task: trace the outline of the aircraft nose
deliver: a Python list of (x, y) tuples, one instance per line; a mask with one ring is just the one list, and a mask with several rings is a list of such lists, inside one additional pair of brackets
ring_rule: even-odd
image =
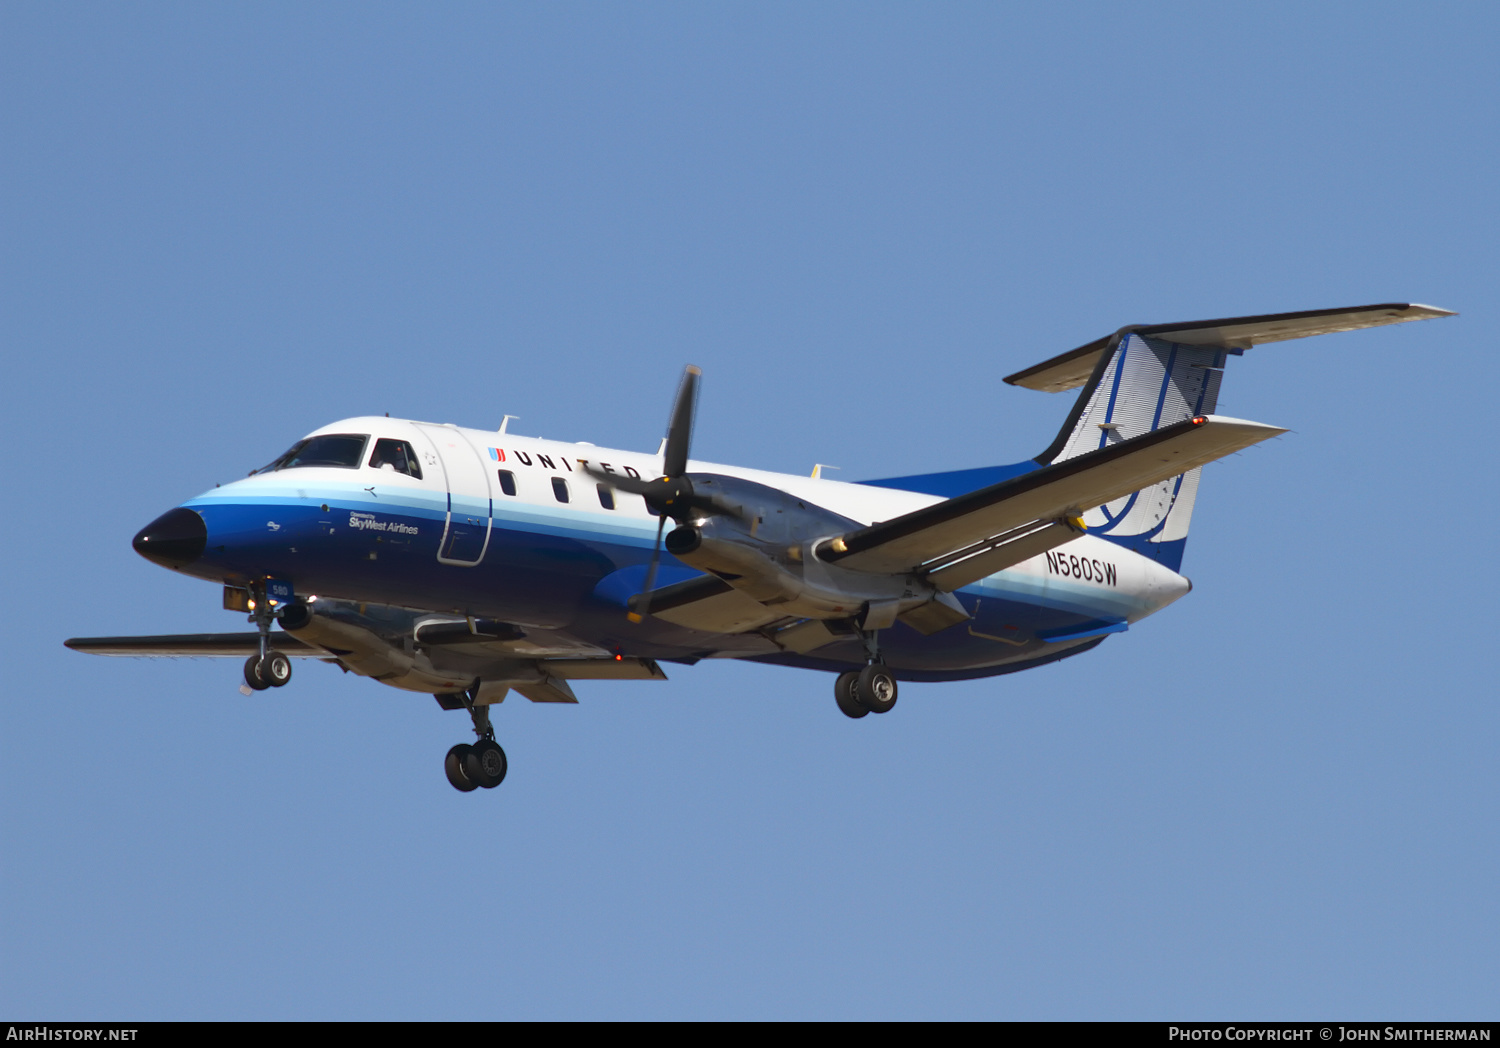
[(132, 545), (136, 552), (157, 564), (174, 569), (179, 569), (199, 559), (205, 550), (207, 541), (207, 529), (203, 518), (193, 510), (178, 507), (162, 515), (142, 529), (133, 539)]

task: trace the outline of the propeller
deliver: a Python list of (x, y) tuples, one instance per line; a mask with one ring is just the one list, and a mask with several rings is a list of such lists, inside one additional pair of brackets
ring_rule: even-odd
[[(663, 451), (662, 477), (649, 481), (603, 472), (590, 465), (583, 468), (592, 478), (619, 490), (642, 496), (647, 505), (659, 518), (656, 538), (645, 582), (643, 593), (648, 595), (654, 587), (659, 565), (665, 523), (669, 517), (680, 525), (688, 525), (696, 515), (711, 514), (727, 515), (742, 519), (741, 511), (716, 496), (694, 493), (692, 481), (686, 474), (696, 401), (701, 369), (690, 364), (685, 369), (672, 410)], [(627, 617), (639, 623), (650, 608), (643, 602), (640, 613), (632, 611)]]

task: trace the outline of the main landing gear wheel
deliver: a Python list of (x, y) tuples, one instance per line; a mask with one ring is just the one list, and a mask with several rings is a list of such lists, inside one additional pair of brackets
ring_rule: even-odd
[(463, 771), (468, 779), (485, 788), (493, 788), (499, 785), (504, 779), (508, 769), (507, 758), (502, 748), (492, 740), (486, 739), (471, 747), (467, 747), (468, 752), (463, 758)]
[(465, 770), (466, 760), (473, 747), (460, 743), (449, 750), (445, 758), (444, 765), (446, 776), (453, 787), (462, 792), (469, 792), (479, 787), (479, 783), (468, 776)]
[(292, 666), (289, 658), (280, 651), (271, 651), (260, 661), (259, 672), (263, 680), (271, 687), (281, 687), (288, 683), (292, 674)]
[(262, 674), (261, 661), (259, 655), (251, 655), (244, 665), (244, 677), (246, 685), (252, 689), (258, 691), (265, 690), (271, 686)]
[(852, 690), (859, 704), (870, 711), (878, 714), (889, 712), (894, 706), (897, 700), (897, 684), (895, 678), (883, 664), (872, 663), (859, 672), (857, 679)]
[(865, 716), (871, 711), (860, 703), (854, 692), (860, 675), (859, 671), (849, 671), (839, 675), (835, 684), (835, 695), (838, 708), (848, 717), (857, 719)]

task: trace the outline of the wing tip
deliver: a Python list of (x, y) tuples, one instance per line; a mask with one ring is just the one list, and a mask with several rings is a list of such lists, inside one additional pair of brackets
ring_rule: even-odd
[(1212, 424), (1220, 427), (1231, 426), (1253, 432), (1267, 431), (1267, 438), (1289, 432), (1289, 428), (1274, 425), (1257, 421), (1218, 415), (1197, 416), (1208, 424)]
[(1459, 315), (1459, 312), (1419, 303), (1409, 303), (1405, 308), (1410, 311), (1421, 312), (1421, 316), (1415, 316), (1409, 319), (1428, 319)]

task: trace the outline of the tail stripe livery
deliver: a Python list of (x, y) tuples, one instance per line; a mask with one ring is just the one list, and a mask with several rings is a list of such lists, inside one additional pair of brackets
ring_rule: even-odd
[[(1131, 333), (1120, 339), (1116, 350), (1100, 361), (1105, 370), (1087, 398), (1055, 461), (1066, 460), (1134, 438), (1199, 415), (1211, 415), (1215, 410), (1227, 352), (1221, 348), (1183, 345)], [(1197, 469), (1151, 486), (1085, 513), (1084, 521), (1091, 532), (1113, 540), (1176, 570), (1181, 564), (1181, 546), (1188, 530), (1199, 478)]]

